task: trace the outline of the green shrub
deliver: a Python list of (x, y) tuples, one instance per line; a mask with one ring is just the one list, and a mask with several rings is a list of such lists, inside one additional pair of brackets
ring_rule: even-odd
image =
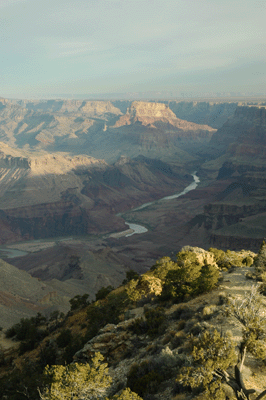
[(120, 395), (115, 395), (113, 398), (112, 396), (112, 400), (143, 400), (138, 394), (133, 392), (128, 388), (125, 388)]
[(160, 384), (164, 379), (161, 373), (156, 370), (153, 365), (147, 361), (143, 361), (140, 365), (136, 364), (133, 364), (129, 372), (128, 377), (128, 385), (131, 390), (141, 396), (145, 396), (147, 394), (151, 394), (156, 393)]
[(65, 347), (71, 342), (72, 338), (72, 334), (70, 330), (71, 329), (64, 329), (59, 335), (56, 340), (56, 342), (59, 348), (63, 348)]
[(166, 321), (164, 309), (160, 307), (155, 308), (157, 309), (151, 309), (145, 312), (145, 319), (141, 318), (139, 318), (132, 323), (131, 328), (132, 329), (134, 333), (139, 335), (146, 334), (152, 337), (156, 336), (157, 334), (161, 334), (164, 332), (165, 328), (165, 319)]
[(207, 330), (197, 337), (191, 337), (191, 365), (182, 368), (178, 377), (178, 382), (183, 385), (184, 390), (190, 388), (194, 393), (205, 392), (206, 396), (206, 399), (224, 399), (224, 393), (222, 388), (220, 379), (213, 381), (213, 370), (225, 370), (230, 366), (235, 364), (236, 356), (232, 339), (228, 336), (223, 336), (215, 330), (207, 331)]
[(110, 285), (106, 287), (101, 287), (103, 288), (99, 289), (95, 296), (96, 297), (96, 301), (99, 300), (105, 299), (109, 293), (113, 291), (114, 289), (114, 287)]
[(209, 248), (208, 251), (213, 254), (214, 254), (215, 259), (216, 263), (218, 263), (222, 261), (225, 257), (225, 252), (222, 250), (215, 248)]
[(56, 399), (68, 400), (90, 398), (102, 398), (106, 389), (110, 386), (112, 380), (108, 373), (107, 364), (102, 363), (103, 357), (100, 353), (96, 353), (91, 363), (84, 364), (74, 363), (66, 366), (60, 365), (54, 365), (50, 367), (46, 367), (44, 373), (44, 378), (48, 378), (50, 382), (40, 394), (41, 400), (58, 400)]
[(192, 259), (185, 259), (183, 265), (179, 265), (174, 269), (168, 271), (166, 275), (161, 296), (161, 300), (171, 300), (171, 299), (179, 301), (183, 299), (187, 296), (194, 296), (212, 290), (218, 282), (219, 275), (219, 271), (215, 265), (210, 265), (206, 264), (202, 266), (199, 263)]
[(71, 307), (71, 311), (79, 309), (84, 308), (90, 304), (89, 299), (88, 301), (89, 295), (90, 294), (84, 294), (82, 295), (77, 295), (71, 299), (69, 301)]
[(122, 284), (124, 285), (128, 283), (129, 282), (134, 279), (137, 280), (139, 278), (139, 274), (133, 270), (130, 270), (126, 272), (126, 279), (123, 280)]
[(219, 277), (219, 271), (216, 266), (212, 265), (204, 264), (206, 265), (203, 265), (200, 271), (200, 275), (196, 281), (196, 286), (195, 293), (201, 294), (212, 290), (216, 285), (218, 281)]
[(90, 305), (87, 310), (88, 321), (88, 328), (86, 338), (88, 340), (95, 336), (102, 327), (109, 323), (114, 324), (118, 324), (120, 315), (125, 309), (129, 303), (129, 299), (127, 293), (125, 291), (115, 294), (111, 294), (103, 300), (97, 301)]
[(39, 328), (38, 326), (43, 323), (47, 319), (38, 313), (36, 317), (29, 318), (22, 318), (19, 323), (14, 325), (6, 331), (6, 338), (12, 338), (16, 340), (21, 342), (19, 348), (20, 355), (35, 348), (40, 341), (48, 334), (47, 330)]
[(72, 335), (71, 341), (68, 344), (65, 348), (62, 357), (62, 361), (68, 364), (69, 364), (73, 361), (73, 357), (77, 351), (78, 351), (83, 347), (86, 342), (85, 338), (83, 336), (79, 335)]

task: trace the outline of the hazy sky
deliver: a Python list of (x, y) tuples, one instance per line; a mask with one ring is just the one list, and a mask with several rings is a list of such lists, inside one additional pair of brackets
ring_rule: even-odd
[(247, 92), (266, 92), (266, 0), (0, 0), (0, 43), (1, 47), (0, 70), (0, 97), (29, 97), (54, 94), (72, 94), (109, 93), (157, 91), (190, 92), (196, 93), (236, 91)]

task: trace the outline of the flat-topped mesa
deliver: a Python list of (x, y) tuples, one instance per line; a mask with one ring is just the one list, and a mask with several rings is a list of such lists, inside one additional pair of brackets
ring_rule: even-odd
[(129, 125), (140, 122), (144, 126), (148, 126), (156, 129), (155, 123), (164, 123), (168, 125), (171, 129), (184, 130), (197, 131), (201, 130), (213, 132), (217, 130), (207, 125), (201, 125), (183, 120), (177, 118), (173, 111), (166, 104), (162, 103), (145, 102), (139, 101), (134, 101), (128, 109), (125, 115), (121, 116), (114, 126), (114, 128), (118, 128), (122, 126)]
[(165, 118), (169, 119), (174, 119), (177, 117), (176, 116), (170, 109), (166, 104), (161, 103), (145, 102), (139, 101), (136, 101), (132, 102), (131, 106), (128, 110), (131, 115), (137, 119), (138, 118), (146, 117), (148, 116), (152, 118), (158, 118), (160, 119)]

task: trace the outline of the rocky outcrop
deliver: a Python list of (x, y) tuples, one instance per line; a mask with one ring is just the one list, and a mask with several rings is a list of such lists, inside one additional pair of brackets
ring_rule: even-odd
[(107, 325), (99, 331), (99, 335), (96, 336), (92, 339), (79, 351), (75, 354), (74, 359), (76, 361), (81, 361), (89, 360), (95, 352), (99, 351), (106, 357), (111, 357), (112, 361), (120, 361), (124, 358), (127, 353), (133, 352), (134, 348), (134, 339), (136, 340), (137, 336), (132, 334), (129, 328), (132, 324), (132, 320), (124, 321), (116, 325), (112, 324)]

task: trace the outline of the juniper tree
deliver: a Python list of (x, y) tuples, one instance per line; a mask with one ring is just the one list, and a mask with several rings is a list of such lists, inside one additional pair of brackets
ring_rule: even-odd
[(110, 386), (112, 380), (108, 373), (107, 363), (102, 363), (103, 357), (100, 353), (96, 353), (90, 364), (84, 364), (74, 363), (67, 365), (52, 365), (51, 367), (47, 366), (44, 372), (45, 377), (49, 379), (50, 383), (40, 395), (41, 400), (80, 400), (86, 398), (95, 399), (105, 399), (106, 388)]
[[(68, 365), (54, 365), (50, 367), (48, 365), (45, 369), (44, 374), (45, 379), (49, 381), (42, 393), (39, 390), (39, 393), (41, 400), (82, 400), (86, 399), (97, 400), (109, 400), (106, 396), (106, 389), (111, 385), (112, 379), (108, 373), (107, 363), (103, 363), (103, 357), (98, 351), (92, 359), (90, 364), (73, 363)], [(114, 395), (110, 400), (143, 400), (137, 393), (133, 392), (128, 388), (126, 388), (118, 395)]]
[[(242, 338), (237, 347), (238, 353), (238, 360), (235, 359), (235, 347), (231, 338), (225, 335), (221, 334), (216, 330), (203, 332), (196, 338), (191, 337), (192, 352), (186, 361), (191, 364), (181, 369), (178, 380), (184, 387), (188, 387), (197, 392), (203, 392), (201, 399), (208, 400), (216, 399), (217, 400), (228, 399), (225, 394), (222, 383), (229, 385), (233, 390), (237, 400), (250, 400), (250, 396), (255, 390), (246, 388), (243, 379), (243, 368), (247, 351), (259, 359), (265, 359), (266, 353), (266, 320), (262, 308), (261, 299), (258, 286), (253, 286), (250, 291), (241, 302), (234, 298), (229, 299), (226, 308), (226, 315), (234, 318), (242, 326)], [(253, 399), (260, 400), (266, 398), (266, 389)], [(234, 374), (227, 373), (229, 366), (234, 366)]]
[(222, 335), (216, 330), (207, 331), (207, 330), (196, 338), (191, 335), (190, 344), (192, 349), (191, 353), (186, 362), (188, 365), (182, 368), (178, 377), (178, 382), (182, 384), (184, 388), (190, 388), (195, 393), (205, 392), (201, 399), (210, 400), (214, 399), (219, 400), (224, 400), (225, 397), (223, 389), (221, 385), (222, 377), (215, 371), (225, 371), (236, 362), (236, 356), (231, 338), (227, 335)]

